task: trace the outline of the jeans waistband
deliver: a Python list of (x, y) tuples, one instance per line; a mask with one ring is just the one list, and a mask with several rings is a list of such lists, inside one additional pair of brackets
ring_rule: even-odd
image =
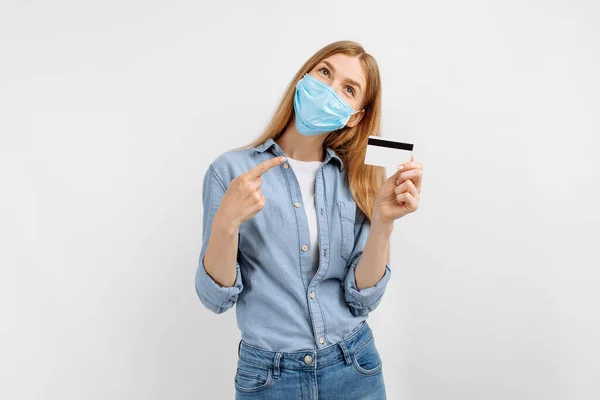
[(239, 342), (238, 353), (239, 358), (250, 363), (269, 368), (303, 370), (321, 368), (337, 361), (341, 359), (345, 359), (347, 365), (351, 363), (351, 355), (369, 343), (373, 338), (373, 334), (371, 329), (366, 320), (363, 320), (362, 327), (346, 338), (337, 343), (321, 349), (310, 349), (291, 352), (278, 352), (264, 349), (248, 344), (242, 340)]

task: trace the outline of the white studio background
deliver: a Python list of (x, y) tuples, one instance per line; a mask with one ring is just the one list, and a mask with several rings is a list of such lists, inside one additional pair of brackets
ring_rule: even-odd
[(263, 130), (288, 82), (305, 60), (325, 44), (342, 39), (358, 40), (379, 62), (383, 81), (383, 137), (415, 142), (415, 158), (425, 166), (420, 210), (397, 221), (392, 238), (392, 279), (380, 307), (368, 317), (382, 355), (389, 399), (481, 399), (572, 400), (600, 398), (599, 225), (600, 3), (593, 1), (340, 1), (105, 1), (101, 2), (0, 0), (0, 399), (231, 399), (234, 395), (233, 381), (239, 336), (234, 309), (217, 316), (203, 307), (194, 290), (194, 277), (201, 240), (201, 181), (210, 162), (223, 152), (251, 141)]

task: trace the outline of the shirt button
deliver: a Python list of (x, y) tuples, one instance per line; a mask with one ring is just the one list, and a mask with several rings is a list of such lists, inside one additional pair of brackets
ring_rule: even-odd
[(319, 343), (322, 344), (324, 343), (324, 339), (322, 336), (319, 340)]
[(296, 202), (295, 204), (294, 202), (294, 206), (297, 208), (301, 207), (300, 206), (300, 203)]
[(307, 245), (303, 245), (302, 247), (302, 251), (307, 251), (308, 247)]
[(289, 166), (286, 162), (284, 165), (285, 170), (286, 168), (287, 170)]
[(307, 364), (311, 364), (313, 360), (313, 359), (310, 355), (306, 355), (304, 358), (305, 363)]
[(311, 299), (313, 299), (315, 295), (314, 292), (310, 292), (310, 295), (309, 295)]

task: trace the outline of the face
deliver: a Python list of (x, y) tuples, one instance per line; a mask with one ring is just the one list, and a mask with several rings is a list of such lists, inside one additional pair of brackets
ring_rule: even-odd
[[(359, 109), (363, 103), (366, 86), (366, 77), (361, 64), (358, 58), (339, 53), (327, 58), (318, 63), (313, 70), (308, 73), (314, 77), (320, 80), (333, 88), (339, 96), (355, 110)], [(353, 115), (348, 122), (346, 126), (353, 127), (358, 123), (364, 114), (364, 110)]]

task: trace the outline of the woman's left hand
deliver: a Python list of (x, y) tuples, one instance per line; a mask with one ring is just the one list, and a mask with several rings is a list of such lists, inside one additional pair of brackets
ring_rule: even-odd
[(376, 219), (382, 223), (392, 225), (395, 220), (417, 210), (420, 197), (423, 165), (419, 162), (415, 161), (411, 154), (411, 160), (401, 164), (398, 167), (398, 171), (388, 178), (380, 188), (376, 196), (374, 210), (372, 219)]

